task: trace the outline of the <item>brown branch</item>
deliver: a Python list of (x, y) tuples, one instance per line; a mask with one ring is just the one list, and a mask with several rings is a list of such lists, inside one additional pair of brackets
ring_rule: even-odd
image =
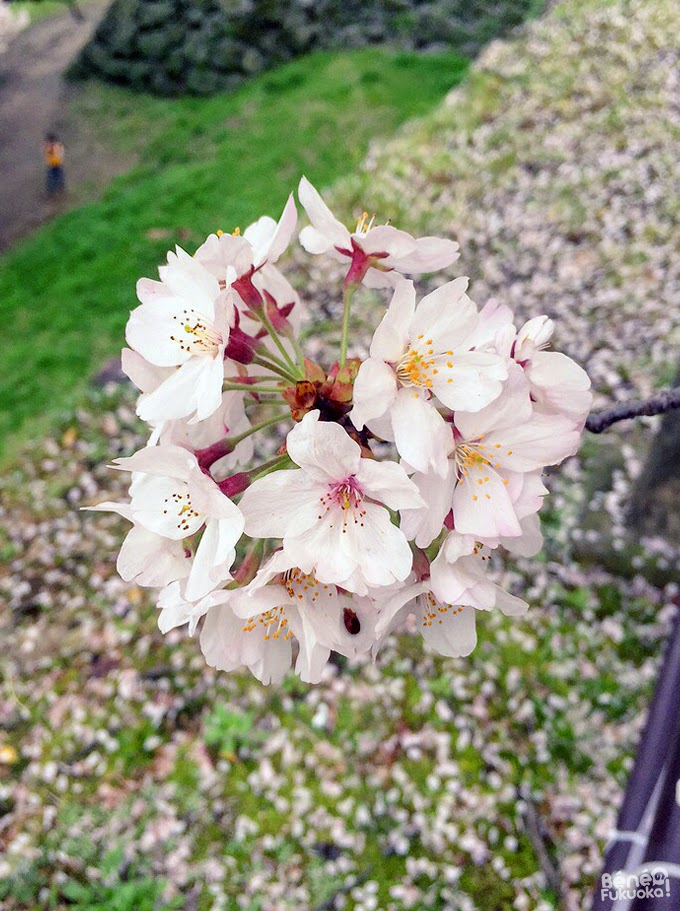
[(589, 416), (585, 425), (586, 429), (593, 433), (601, 433), (617, 422), (641, 416), (651, 416), (663, 414), (680, 407), (680, 387), (668, 390), (664, 390), (641, 402), (632, 402), (619, 404), (608, 410)]
[(535, 855), (548, 886), (556, 895), (561, 906), (563, 900), (562, 879), (559, 868), (552, 858), (549, 848), (549, 843), (543, 833), (542, 828), (542, 821), (535, 803), (526, 788), (521, 788), (520, 793), (525, 805), (525, 829), (534, 850)]

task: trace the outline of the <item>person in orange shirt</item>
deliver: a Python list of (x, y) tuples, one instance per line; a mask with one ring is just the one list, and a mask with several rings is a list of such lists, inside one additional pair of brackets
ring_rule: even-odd
[(46, 133), (43, 145), (43, 151), (46, 168), (46, 189), (48, 196), (52, 196), (64, 190), (65, 186), (65, 181), (63, 165), (64, 157), (64, 146), (55, 133)]

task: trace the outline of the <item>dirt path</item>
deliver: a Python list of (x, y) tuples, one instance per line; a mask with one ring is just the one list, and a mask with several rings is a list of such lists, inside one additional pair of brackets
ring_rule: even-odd
[[(95, 177), (103, 165), (88, 143), (74, 141), (74, 129), (65, 116), (66, 104), (70, 95), (78, 89), (63, 82), (62, 74), (70, 61), (86, 41), (110, 0), (93, 0), (83, 7), (85, 21), (77, 21), (67, 12), (40, 21), (19, 35), (0, 59), (0, 251), (6, 249), (13, 241), (55, 214), (76, 203), (78, 185)], [(59, 202), (48, 200), (45, 193), (41, 144), (45, 131), (55, 129), (63, 138), (66, 148), (67, 192)]]

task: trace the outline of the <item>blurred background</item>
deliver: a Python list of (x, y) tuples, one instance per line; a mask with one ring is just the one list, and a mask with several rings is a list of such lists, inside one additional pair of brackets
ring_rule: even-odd
[[(2, 2), (0, 6), (0, 618), (0, 907), (5, 911), (44, 909), (310, 911), (401, 911), (405, 909), (580, 911), (588, 906), (632, 762), (663, 646), (678, 606), (680, 425), (648, 419), (585, 440), (580, 455), (551, 476), (543, 554), (508, 566), (505, 581), (533, 607), (525, 618), (483, 617), (478, 648), (469, 659), (444, 659), (427, 652), (417, 634), (396, 635), (374, 664), (337, 660), (315, 688), (290, 677), (278, 689), (206, 668), (196, 642), (178, 630), (162, 638), (148, 594), (118, 579), (114, 559), (125, 529), (115, 517), (79, 513), (79, 506), (122, 496), (122, 484), (105, 465), (145, 443), (117, 357), (138, 276), (151, 276), (176, 241), (191, 252), (211, 231), (246, 226), (262, 214), (277, 215), (304, 172), (349, 225), (363, 209), (410, 231), (457, 238), (463, 255), (451, 273), (471, 275), (473, 300), (508, 303), (520, 321), (545, 312), (557, 321), (556, 344), (589, 370), (599, 409), (671, 385), (678, 369), (680, 286), (680, 9), (674, 0), (120, 0)], [(293, 251), (285, 263), (308, 306), (307, 342), (323, 349), (336, 308), (334, 268)], [(359, 321), (369, 333), (383, 303), (368, 296)]]

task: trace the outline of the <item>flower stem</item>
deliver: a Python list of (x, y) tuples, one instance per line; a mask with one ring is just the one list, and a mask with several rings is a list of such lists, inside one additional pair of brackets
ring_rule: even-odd
[(344, 305), (342, 325), (342, 331), (339, 364), (340, 368), (345, 367), (348, 343), (349, 321), (352, 299), (358, 284), (348, 284), (344, 290), (343, 297)]
[(248, 471), (247, 473), (251, 479), (251, 481), (264, 476), (277, 470), (293, 464), (291, 459), (286, 453), (275, 457)]
[(289, 340), (294, 348), (298, 362), (298, 367), (304, 378), (305, 372), (305, 357), (298, 340), (295, 335), (294, 331), (291, 330), (286, 336)]
[(265, 311), (261, 310), (258, 314), (259, 319), (281, 353), (284, 363), (291, 369), (294, 374), (299, 372), (298, 368), (289, 355), (279, 335), (276, 331)]
[[(260, 354), (254, 356), (253, 362), (266, 369), (270, 370), (274, 373), (283, 378), (286, 382), (294, 384), (298, 381), (298, 377), (294, 376), (287, 367), (276, 360), (269, 353), (267, 357)], [(273, 359), (269, 360), (270, 356)]]
[(225, 381), (223, 384), (223, 390), (249, 392), (260, 393), (280, 393), (280, 387), (265, 386), (257, 384), (235, 383)]
[(247, 430), (236, 436), (231, 438), (233, 444), (236, 445), (248, 437), (264, 429), (285, 419), (286, 415), (286, 411), (280, 413), (260, 422), (260, 423), (253, 425)]
[(196, 450), (196, 456), (202, 470), (207, 473), (213, 464), (225, 456), (231, 454), (239, 443), (248, 437), (286, 418), (286, 413), (282, 412), (251, 427), (237, 436), (225, 438), (201, 450)]

